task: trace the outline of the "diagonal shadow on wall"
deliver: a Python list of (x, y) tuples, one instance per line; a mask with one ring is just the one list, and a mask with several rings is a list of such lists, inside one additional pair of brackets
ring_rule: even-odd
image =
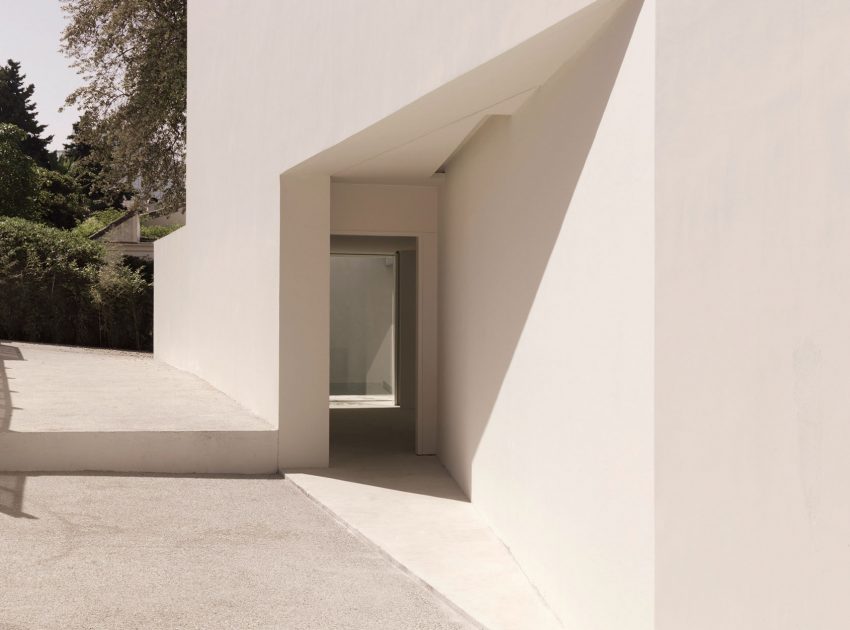
[[(453, 334), (475, 339), (471, 346), (486, 354), (489, 368), (457, 378), (454, 370), (464, 370), (467, 359), (440, 360), (440, 396), (450, 395), (463, 382), (466, 396), (463, 439), (453, 434), (448, 441), (465, 444), (468, 451), (454, 460), (465, 463), (452, 469), (462, 489), (470, 493), (473, 457), (485, 432), (586, 163), (616, 83), (643, 4), (642, 0), (626, 0), (580, 52), (562, 65), (513, 117), (492, 116), (445, 166), (446, 187), (452, 188), (453, 169), (469, 151), (483, 151), (499, 157), (483, 166), (472, 166), (474, 177), (500, 184), (489, 187), (516, 207), (516, 213), (492, 214), (485, 202), (458, 221), (441, 216), (441, 257), (456, 238), (467, 255), (487, 270), (474, 269), (471, 278), (491, 277), (496, 279), (487, 299), (465, 314), (466, 322), (452, 321)], [(393, 425), (397, 436), (385, 427), (371, 435), (394, 443), (392, 447), (376, 450), (374, 443), (345, 431), (345, 421), (331, 416), (331, 468), (309, 470), (312, 475), (465, 501), (458, 491), (421, 482), (408, 466), (418, 470), (425, 463), (404, 463), (400, 458), (407, 452), (408, 427)], [(441, 300), (452, 299), (452, 290), (466, 295), (470, 284), (441, 258)], [(554, 123), (543, 132), (531, 125), (530, 131), (513, 119), (541, 117)], [(504, 151), (515, 135), (528, 132), (522, 155)], [(358, 410), (366, 422), (378, 427), (384, 422), (379, 411)], [(451, 335), (445, 335), (441, 319), (440, 356), (450, 355), (445, 346), (455, 344)]]
[[(627, 0), (580, 53), (561, 67), (512, 117), (492, 117), (446, 166), (447, 196), (464, 206), (463, 217), (454, 216), (447, 205), (441, 214), (440, 378), (441, 416), (441, 446), (461, 487), (470, 495), (473, 487), (473, 463), (491, 419), (544, 276), (560, 236), (619, 75), (643, 4), (642, 0)], [(477, 190), (486, 192), (484, 198), (466, 198), (463, 190), (453, 197), (453, 176), (477, 183)], [(486, 276), (494, 279), (491, 287), (473, 286)], [(514, 207), (514, 212), (492, 212), (491, 206)], [(453, 256), (466, 260), (462, 272)], [(448, 408), (463, 419), (445, 416)], [(618, 174), (612, 172), (611, 185), (616, 187)], [(477, 300), (468, 299), (474, 288)]]

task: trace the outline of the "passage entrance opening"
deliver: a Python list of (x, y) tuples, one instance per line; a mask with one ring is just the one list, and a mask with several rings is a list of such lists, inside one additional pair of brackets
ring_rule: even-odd
[(332, 461), (354, 446), (361, 452), (363, 448), (411, 452), (414, 448), (416, 413), (416, 239), (411, 237), (333, 236), (331, 240), (330, 285), (330, 347), (329, 396)]
[(396, 405), (397, 333), (397, 283), (398, 253), (388, 254), (332, 254), (330, 269), (331, 303), (330, 332), (330, 401), (332, 407), (380, 407)]

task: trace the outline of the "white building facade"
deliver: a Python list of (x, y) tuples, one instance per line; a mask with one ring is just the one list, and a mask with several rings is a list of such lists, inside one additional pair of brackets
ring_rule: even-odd
[(189, 140), (187, 227), (156, 242), (155, 351), (159, 358), (200, 376), (279, 429), (278, 469), (328, 465), (330, 235), (416, 239), (416, 451), (437, 456), (504, 542), (566, 628), (592, 629), (839, 629), (850, 622), (850, 457), (850, 327), (850, 139), (848, 135), (850, 4), (844, 1), (624, 0), (242, 1), (194, 0), (189, 3)]

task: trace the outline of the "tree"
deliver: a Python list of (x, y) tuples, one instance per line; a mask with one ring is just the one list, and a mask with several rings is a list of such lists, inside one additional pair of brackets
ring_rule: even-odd
[(186, 0), (61, 0), (63, 11), (70, 20), (63, 34), (63, 50), (84, 78), (85, 84), (70, 95), (66, 102), (90, 113), (75, 131), (80, 141), (90, 144), (104, 168), (102, 174), (117, 190), (137, 183), (142, 200), (159, 195), (161, 209), (174, 210), (184, 207), (185, 199), (186, 91)]
[(59, 228), (71, 229), (89, 214), (86, 200), (74, 178), (56, 171), (40, 167), (23, 149), (28, 135), (14, 124), (0, 124), (0, 216), (23, 218), (32, 221), (45, 222)]
[(22, 145), (24, 153), (34, 159), (39, 166), (50, 168), (55, 161), (55, 157), (47, 148), (54, 136), (40, 137), (46, 126), (38, 123), (37, 118), (36, 105), (31, 101), (34, 91), (34, 84), (25, 85), (24, 80), (26, 76), (20, 73), (21, 64), (10, 59), (5, 66), (0, 66), (0, 123), (6, 123), (14, 125), (23, 130), (27, 135)]
[(75, 227), (90, 214), (90, 210), (76, 180), (72, 176), (52, 170), (36, 167), (38, 190), (35, 200), (40, 212), (41, 218), (47, 223), (55, 227), (68, 230)]
[(35, 201), (39, 190), (38, 168), (35, 162), (23, 149), (28, 136), (26, 132), (12, 124), (0, 123), (0, 216), (18, 217), (34, 220), (41, 218), (41, 212)]
[(124, 202), (134, 196), (127, 186), (118, 187), (104, 175), (105, 167), (100, 157), (107, 151), (95, 151), (94, 147), (80, 139), (80, 129), (91, 117), (84, 115), (81, 120), (73, 125), (73, 132), (68, 138), (68, 143), (64, 144), (64, 151), (59, 163), (60, 169), (75, 181), (80, 191), (87, 198), (89, 208), (92, 213), (114, 208), (120, 209), (124, 207)]

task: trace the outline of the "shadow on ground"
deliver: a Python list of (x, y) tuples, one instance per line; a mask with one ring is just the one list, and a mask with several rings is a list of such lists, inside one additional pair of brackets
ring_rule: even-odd
[[(9, 430), (14, 409), (12, 398), (13, 391), (10, 385), (11, 378), (8, 374), (6, 362), (24, 360), (21, 350), (14, 346), (0, 343), (0, 432)], [(37, 518), (23, 511), (23, 500), (26, 475), (18, 473), (0, 473), (0, 514), (20, 518)]]
[(304, 472), (314, 476), (397, 491), (458, 501), (469, 502), (467, 498), (435, 456), (431, 455), (420, 456), (415, 454), (415, 423), (412, 418), (399, 417), (397, 410), (370, 409), (357, 409), (333, 410), (330, 417), (330, 466), (326, 468), (287, 470), (288, 473)]

